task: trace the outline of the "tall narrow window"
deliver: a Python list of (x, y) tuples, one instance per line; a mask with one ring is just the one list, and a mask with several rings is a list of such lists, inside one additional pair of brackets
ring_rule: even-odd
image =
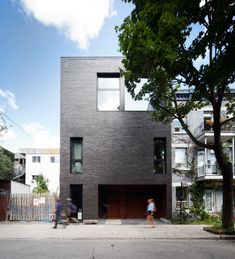
[(166, 140), (163, 138), (154, 138), (154, 173), (166, 174)]
[(97, 100), (98, 106), (98, 110), (101, 111), (118, 111), (120, 108), (120, 75), (116, 73), (112, 74), (113, 73), (105, 73), (103, 74), (98, 74), (98, 91), (97, 95), (98, 101)]
[(71, 173), (73, 174), (77, 174), (82, 173), (82, 167), (83, 163), (82, 158), (82, 142), (83, 142), (82, 138), (71, 138)]
[(187, 148), (180, 148), (176, 147), (175, 150), (175, 168), (188, 168), (188, 165)]

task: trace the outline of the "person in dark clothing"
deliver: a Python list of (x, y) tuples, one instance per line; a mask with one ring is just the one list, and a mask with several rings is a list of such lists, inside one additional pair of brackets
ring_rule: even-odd
[(77, 219), (77, 209), (76, 205), (73, 204), (70, 198), (68, 198), (67, 201), (68, 201), (67, 205), (67, 209), (68, 223), (70, 222), (79, 223), (79, 221)]
[(59, 222), (62, 210), (62, 204), (61, 204), (59, 199), (58, 198), (56, 203), (55, 218), (55, 224), (53, 228), (56, 229), (57, 227), (58, 222)]

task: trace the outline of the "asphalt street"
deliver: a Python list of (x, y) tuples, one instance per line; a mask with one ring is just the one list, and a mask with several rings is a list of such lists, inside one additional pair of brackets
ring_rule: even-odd
[(118, 258), (129, 259), (179, 259), (212, 259), (234, 259), (235, 251), (235, 240), (150, 240), (69, 240), (33, 239), (35, 240), (21, 239), (12, 239), (10, 240), (4, 239), (0, 241), (0, 259), (28, 259), (32, 258), (37, 259), (49, 259), (53, 258), (62, 259), (72, 258), (81, 259), (114, 259)]
[(53, 224), (44, 222), (39, 223), (35, 222), (10, 222), (0, 223), (0, 259), (63, 259), (104, 259), (108, 258), (113, 259), (119, 258), (130, 259), (189, 259), (230, 259), (234, 258), (235, 252), (235, 236), (230, 236), (216, 235), (203, 230), (203, 225), (179, 225), (161, 224), (158, 222), (155, 229), (146, 224), (123, 224), (120, 221), (114, 220), (95, 225), (79, 224), (71, 224), (65, 228), (60, 224), (56, 230), (52, 228)]

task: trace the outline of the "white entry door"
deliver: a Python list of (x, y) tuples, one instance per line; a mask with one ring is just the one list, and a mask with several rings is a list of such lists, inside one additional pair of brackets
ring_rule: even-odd
[(214, 191), (212, 190), (206, 190), (205, 193), (205, 210), (208, 212), (213, 212), (214, 210)]

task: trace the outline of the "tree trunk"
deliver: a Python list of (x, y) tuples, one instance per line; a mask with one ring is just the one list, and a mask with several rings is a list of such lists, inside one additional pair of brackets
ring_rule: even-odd
[(232, 163), (227, 162), (222, 169), (221, 167), (221, 169), (223, 177), (223, 202), (222, 221), (222, 225), (223, 229), (234, 229), (233, 216), (233, 176)]

